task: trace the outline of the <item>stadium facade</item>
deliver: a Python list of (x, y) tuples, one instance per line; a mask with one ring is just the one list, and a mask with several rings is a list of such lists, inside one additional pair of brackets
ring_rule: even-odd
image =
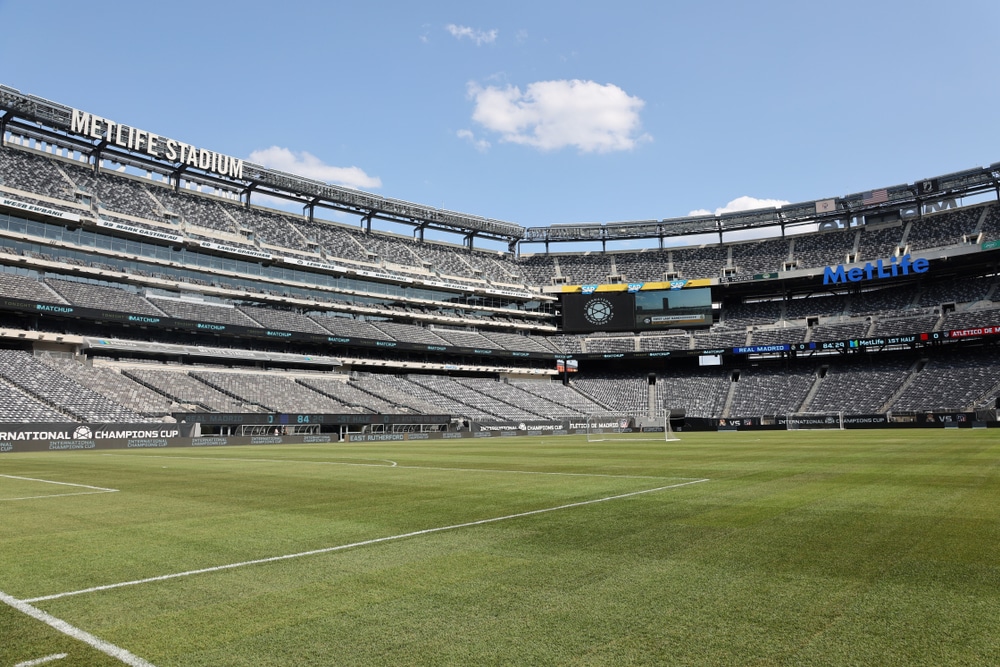
[[(420, 205), (306, 179), (0, 86), (0, 424), (137, 424), (95, 432), (147, 432), (150, 420), (179, 420), (186, 436), (238, 434), (260, 438), (355, 432), (387, 437), (498, 423), (536, 429), (596, 412), (655, 419), (671, 408), (711, 424), (766, 427), (800, 412), (859, 415), (854, 424), (968, 424), (990, 422), (1000, 388), (1000, 295), (996, 278), (1000, 249), (1000, 164), (845, 196), (718, 216), (526, 228), (514, 223)], [(565, 243), (600, 245), (594, 252), (561, 252)], [(413, 230), (408, 236), (379, 230), (383, 222)], [(425, 240), (427, 230), (454, 238), (454, 243)], [(638, 238), (646, 247), (639, 251), (615, 248)]]

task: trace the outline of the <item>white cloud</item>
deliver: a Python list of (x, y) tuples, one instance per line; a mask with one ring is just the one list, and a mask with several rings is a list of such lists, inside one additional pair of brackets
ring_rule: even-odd
[(382, 187), (381, 178), (367, 175), (360, 167), (338, 167), (324, 164), (319, 158), (307, 152), (294, 152), (286, 148), (273, 146), (266, 149), (253, 151), (250, 155), (250, 160), (263, 166), (331, 184), (358, 189), (370, 189)]
[(486, 31), (474, 29), (470, 27), (453, 24), (448, 24), (445, 28), (449, 33), (457, 39), (469, 39), (479, 46), (483, 44), (490, 44), (494, 43), (498, 35), (498, 29), (493, 29)]
[(461, 129), (456, 132), (456, 136), (461, 139), (468, 141), (480, 152), (484, 152), (490, 148), (491, 144), (488, 140), (482, 139), (477, 139), (472, 131), (467, 129)]
[[(742, 196), (732, 200), (724, 206), (715, 209), (714, 215), (750, 210), (766, 208), (779, 208), (790, 203), (789, 201), (773, 199), (762, 199), (746, 196)], [(706, 209), (698, 209), (690, 212), (688, 216), (696, 216), (713, 215), (713, 212)]]
[(531, 146), (545, 150), (554, 150), (572, 146), (583, 152), (609, 152), (633, 149), (639, 142), (652, 140), (650, 136), (642, 133), (639, 112), (646, 102), (637, 97), (630, 96), (616, 85), (577, 80), (534, 81), (523, 91), (517, 86), (496, 87), (483, 87), (473, 81), (468, 86), (468, 95), (475, 103), (472, 119), (492, 132), (500, 133), (501, 141)]

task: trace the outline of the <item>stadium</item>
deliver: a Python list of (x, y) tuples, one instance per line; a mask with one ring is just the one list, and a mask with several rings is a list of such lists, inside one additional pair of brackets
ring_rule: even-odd
[[(386, 579), (427, 545), (407, 538), (520, 518), (545, 511), (546, 531), (589, 534), (586, 526), (560, 524), (556, 510), (600, 501), (600, 539), (622, 539), (615, 522), (634, 522), (631, 559), (646, 553), (640, 536), (668, 510), (658, 506), (616, 519), (608, 501), (655, 493), (705, 493), (721, 473), (699, 459), (705, 448), (737, 459), (756, 446), (821, 484), (822, 472), (796, 460), (800, 449), (827, 449), (847, 484), (851, 442), (912, 443), (930, 465), (942, 443), (983, 442), (995, 425), (1000, 381), (1000, 164), (774, 208), (698, 217), (534, 227), (403, 201), (281, 172), (0, 85), (0, 448), (6, 500), (85, 494), (98, 515), (103, 496), (177, 466), (184, 472), (159, 491), (171, 520), (184, 523), (185, 503), (223, 507), (223, 496), (283, 496), (303, 517), (285, 528), (240, 522), (221, 537), (192, 517), (188, 552), (166, 535), (142, 545), (149, 559), (130, 556), (135, 544), (109, 528), (98, 535), (66, 538), (79, 559), (32, 558), (44, 539), (3, 535), (25, 562), (12, 563), (2, 589), (11, 614), (32, 616), (44, 630), (12, 621), (11, 664), (36, 654), (87, 651), (83, 664), (355, 664), (390, 656), (404, 663), (472, 664), (485, 654), (487, 664), (607, 664), (627, 655), (637, 664), (697, 663), (695, 655), (661, 654), (640, 639), (649, 627), (640, 622), (626, 644), (582, 657), (585, 633), (603, 634), (598, 620), (559, 624), (560, 613), (585, 615), (569, 588), (552, 588), (553, 608), (530, 592), (543, 581), (517, 580), (518, 613), (473, 619), (486, 642), (448, 650), (410, 614), (472, 614), (488, 582), (502, 587), (505, 568), (483, 556), (484, 577), (462, 591), (463, 600), (393, 606), (385, 621), (422, 642), (392, 644), (359, 609), (367, 629), (351, 637), (302, 611), (274, 655), (262, 646), (229, 655), (235, 632), (207, 613), (211, 598), (230, 586), (268, 589), (252, 603), (281, 605), (276, 560), (344, 550), (356, 600), (366, 598), (363, 545), (400, 538), (399, 554), (373, 557)], [(380, 488), (367, 501), (384, 513), (398, 500), (409, 508), (383, 525), (330, 542), (304, 515), (339, 497), (311, 469), (277, 480), (254, 468), (263, 460), (373, 467), (337, 470), (337, 485)], [(790, 620), (774, 606), (751, 624), (727, 623), (726, 613), (702, 619), (679, 587), (660, 611), (714, 627), (719, 643), (702, 658), (709, 663), (785, 664), (768, 648), (742, 653), (756, 628), (779, 636)], [(961, 613), (967, 655), (925, 645), (891, 655), (896, 664), (976, 662), (998, 654), (972, 619), (996, 612), (996, 599), (972, 597), (986, 611)], [(951, 544), (974, 574), (950, 568), (958, 596), (967, 586), (996, 584), (996, 567), (974, 556), (998, 526), (983, 510)], [(149, 601), (139, 583), (238, 565), (259, 566), (263, 583), (229, 578), (206, 593), (189, 580)], [(581, 567), (611, 588), (625, 586), (624, 606), (645, 605), (642, 591), (601, 575), (595, 562), (554, 555), (539, 560), (539, 571)], [(542, 607), (553, 631), (491, 646), (527, 610)], [(70, 531), (75, 510), (15, 508), (12, 526), (48, 520)], [(328, 632), (370, 649), (336, 658), (312, 632)], [(166, 615), (186, 627), (196, 648), (181, 653), (173, 635), (152, 630)], [(725, 595), (768, 594), (733, 565)], [(670, 550), (729, 524), (685, 523)], [(45, 609), (96, 631), (57, 637)], [(375, 468), (421, 468), (425, 479), (386, 483)], [(311, 561), (294, 577), (323, 589), (325, 565)], [(429, 586), (449, 569), (446, 559), (420, 566)], [(996, 465), (969, 443), (962, 466)], [(114, 576), (94, 573), (106, 539)], [(806, 636), (823, 623), (823, 610), (800, 618)], [(850, 663), (851, 629), (833, 641)], [(105, 605), (137, 614), (135, 624), (109, 616)], [(893, 457), (884, 450), (871, 473), (885, 476)], [(499, 538), (536, 540), (520, 525)], [(461, 480), (445, 479), (445, 469), (479, 471)], [(281, 628), (265, 619), (253, 631), (281, 635)], [(245, 489), (229, 478), (250, 468)], [(954, 493), (972, 493), (954, 472)], [(798, 610), (799, 587), (782, 600)], [(382, 230), (383, 222), (411, 230), (408, 235)], [(454, 242), (425, 239), (425, 232), (450, 235)], [(503, 558), (536, 558), (518, 547)], [(406, 483), (421, 488), (417, 496), (400, 496)], [(97, 609), (71, 605), (93, 595)], [(873, 617), (854, 608), (858, 628)], [(930, 624), (939, 640), (949, 628)], [(349, 521), (364, 522), (360, 505)]]

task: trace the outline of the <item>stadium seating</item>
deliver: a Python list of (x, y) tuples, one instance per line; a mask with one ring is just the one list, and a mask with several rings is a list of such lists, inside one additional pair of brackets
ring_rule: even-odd
[(62, 412), (24, 392), (18, 385), (17, 381), (9, 381), (0, 377), (0, 423), (6, 422), (23, 423), (66, 422), (75, 420), (75, 415)]
[(62, 304), (69, 302), (44, 281), (33, 277), (17, 275), (0, 270), (0, 293), (6, 296), (43, 302)]
[(997, 398), (1000, 381), (1000, 352), (993, 350), (983, 350), (974, 355), (941, 354), (929, 359), (923, 369), (916, 373), (890, 407), (891, 411), (964, 411), (983, 405), (991, 406)]
[(296, 383), (295, 378), (272, 373), (206, 371), (191, 371), (192, 377), (243, 403), (257, 405), (269, 411), (277, 413), (302, 413), (329, 414), (361, 412), (358, 408), (346, 405), (303, 384)]
[(165, 312), (144, 298), (122, 287), (113, 287), (66, 280), (49, 278), (45, 283), (63, 297), (66, 302), (83, 307), (99, 309), (109, 309), (120, 312), (152, 316), (164, 316)]
[(814, 379), (812, 370), (807, 367), (794, 370), (788, 369), (755, 367), (740, 371), (738, 380), (734, 385), (731, 404), (726, 415), (740, 417), (766, 415), (780, 415), (800, 411)]
[[(24, 143), (0, 147), (0, 193), (84, 216), (83, 226), (43, 222), (44, 216), (14, 221), (15, 212), (0, 212), (0, 296), (142, 315), (365, 340), (533, 353), (618, 354), (804, 343), (967, 329), (1000, 324), (999, 286), (991, 271), (959, 280), (930, 278), (900, 286), (873, 284), (808, 292), (784, 289), (784, 281), (761, 281), (759, 290), (726, 294), (716, 324), (704, 330), (541, 335), (524, 331), (539, 321), (553, 329), (554, 314), (526, 315), (520, 302), (394, 284), (388, 274), (485, 286), (528, 286), (732, 277), (748, 285), (753, 275), (861, 262), (926, 251), (978, 252), (977, 243), (1000, 240), (1000, 205), (990, 202), (893, 218), (892, 211), (881, 222), (858, 216), (851, 228), (819, 232), (785, 228), (781, 236), (750, 241), (697, 237), (698, 245), (564, 252), (557, 242), (551, 252), (512, 254), (417, 238), (241, 203), (233, 191), (147, 173), (105, 162), (96, 168), (77, 159), (31, 149)], [(161, 417), (176, 410), (406, 413), (435, 411), (475, 419), (533, 419), (614, 410), (645, 414), (650, 407), (646, 372), (621, 371), (595, 362), (569, 384), (498, 378), (403, 375), (399, 363), (421, 364), (405, 356), (363, 358), (395, 370), (397, 375), (354, 374), (348, 379), (310, 372), (125, 363), (119, 369), (4, 349), (11, 362), (37, 372), (33, 381), (13, 367), (0, 374), (0, 381), (16, 388), (0, 407), (12, 419), (94, 419), (122, 421)], [(994, 353), (988, 350), (977, 365), (948, 350), (899, 357), (823, 357), (780, 366), (729, 358), (725, 369), (658, 363), (654, 411), (677, 406), (693, 416), (743, 416), (790, 411), (959, 409), (988, 403), (1000, 380)], [(120, 222), (153, 234), (167, 232), (187, 242), (185, 250), (94, 227), (97, 220)], [(280, 261), (280, 256), (380, 272), (368, 282), (353, 274), (308, 273)], [(98, 330), (101, 325), (23, 316), (18, 323), (37, 331)], [(196, 250), (202, 241), (240, 247), (248, 259), (263, 251), (279, 257), (270, 264)], [(959, 391), (954, 384), (975, 383), (977, 388)], [(535, 370), (552, 363), (532, 357)], [(254, 193), (256, 203), (275, 204)]]
[(204, 383), (189, 375), (185, 369), (178, 367), (168, 368), (133, 368), (123, 369), (122, 374), (168, 397), (179, 404), (188, 411), (203, 412), (244, 413), (264, 412), (261, 406), (243, 401), (227, 395), (219, 390)]
[(159, 418), (170, 414), (179, 408), (178, 404), (162, 394), (147, 387), (124, 375), (112, 367), (90, 366), (73, 359), (51, 356), (44, 356), (39, 359), (58, 372), (114, 402), (146, 417)]
[(879, 359), (869, 354), (857, 359), (839, 359), (829, 365), (827, 373), (819, 380), (815, 394), (804, 409), (816, 412), (831, 412), (846, 411), (859, 414), (872, 414), (881, 412), (896, 391), (900, 389), (913, 363), (908, 359)]
[(49, 404), (62, 413), (70, 415), (75, 419), (93, 422), (140, 422), (144, 420), (144, 415), (129, 409), (84, 386), (67, 376), (51, 368), (26, 352), (0, 349), (0, 376), (41, 402)]

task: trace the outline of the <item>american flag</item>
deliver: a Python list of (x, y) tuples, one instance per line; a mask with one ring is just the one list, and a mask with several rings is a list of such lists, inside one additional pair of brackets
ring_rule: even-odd
[(888, 199), (887, 191), (885, 189), (881, 189), (865, 193), (864, 192), (862, 203), (866, 205), (876, 204), (886, 202)]

